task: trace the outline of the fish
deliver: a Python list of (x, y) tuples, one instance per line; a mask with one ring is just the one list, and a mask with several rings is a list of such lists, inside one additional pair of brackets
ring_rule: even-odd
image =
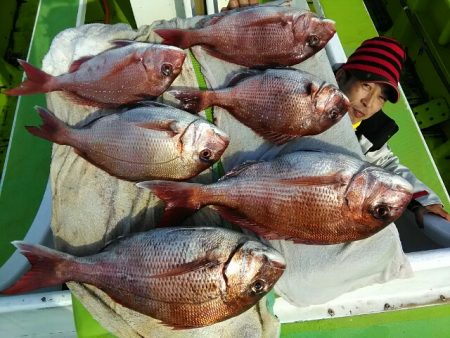
[(116, 40), (111, 42), (115, 47), (94, 56), (86, 56), (72, 63), (67, 73), (55, 76), (46, 73), (23, 60), (18, 60), (28, 78), (16, 88), (5, 90), (5, 94), (14, 96), (57, 91), (62, 91), (73, 103), (95, 107), (106, 108), (112, 108), (145, 100), (153, 99), (161, 95), (172, 83), (181, 72), (186, 53), (179, 48), (147, 43)]
[(194, 177), (220, 159), (229, 143), (229, 136), (212, 124), (197, 116), (166, 105), (154, 102), (147, 102), (119, 113), (100, 115), (96, 118), (91, 118), (75, 127), (69, 126), (57, 118), (52, 112), (42, 107), (35, 107), (43, 122), (42, 126), (25, 126), (31, 134), (55, 143), (73, 147), (76, 153), (97, 167), (118, 178), (130, 181), (138, 181), (150, 179), (184, 180)]
[(16, 241), (12, 242), (31, 263), (31, 269), (13, 285), (0, 293), (7, 295), (16, 294), (71, 281), (90, 284), (102, 290), (118, 303), (128, 308), (154, 318), (175, 329), (191, 329), (210, 325), (238, 315), (250, 308), (270, 290), (283, 273), (286, 265), (283, 256), (274, 249), (242, 233), (222, 228), (201, 227), (189, 228), (177, 227), (173, 228), (156, 229), (116, 239), (100, 252), (89, 256), (77, 257), (42, 246)]
[(210, 106), (219, 106), (225, 108), (238, 120), (266, 139), (278, 145), (282, 144), (301, 136), (320, 134), (338, 122), (346, 113), (350, 105), (348, 98), (335, 86), (319, 79), (315, 76), (303, 71), (291, 69), (271, 69), (263, 72), (253, 71), (238, 72), (231, 80), (227, 88), (216, 90), (177, 89), (167, 91), (180, 101), (182, 109), (194, 112), (198, 112)]
[(412, 196), (412, 185), (401, 177), (383, 169), (349, 155), (319, 151), (298, 151), (277, 158), (271, 161), (252, 162), (244, 163), (228, 173), (216, 183), (206, 185), (183, 182), (151, 181), (137, 183), (139, 187), (150, 189), (159, 198), (165, 202), (165, 210), (158, 226), (171, 226), (175, 219), (187, 216), (205, 206), (210, 206), (228, 221), (249, 230), (268, 240), (288, 240), (298, 243), (323, 245), (343, 243), (367, 238), (397, 219), (404, 211)]
[(200, 21), (195, 28), (187, 29), (172, 29), (158, 28), (154, 30), (162, 39), (162, 43), (186, 49), (196, 45), (201, 45), (209, 54), (222, 60), (247, 67), (264, 68), (279, 66), (290, 66), (300, 63), (320, 51), (334, 35), (336, 30), (334, 21), (321, 18), (309, 11), (296, 9), (283, 6), (265, 5), (241, 8), (227, 11), (207, 17)]

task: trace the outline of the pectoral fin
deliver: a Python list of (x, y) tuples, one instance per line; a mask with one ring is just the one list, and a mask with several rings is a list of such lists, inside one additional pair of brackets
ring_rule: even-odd
[(86, 56), (81, 58), (77, 60), (76, 60), (71, 64), (68, 72), (71, 73), (72, 73), (78, 70), (83, 63), (93, 58), (93, 56)]
[(294, 185), (309, 186), (335, 185), (343, 185), (347, 184), (350, 178), (342, 172), (338, 172), (333, 175), (333, 174), (325, 176), (304, 176), (292, 179), (282, 179), (278, 180), (279, 183), (284, 184)]
[(205, 256), (193, 261), (182, 264), (179, 266), (163, 273), (149, 276), (149, 278), (165, 278), (178, 276), (198, 270), (212, 267), (217, 265), (221, 263), (216, 259), (212, 260)]
[(136, 126), (147, 129), (154, 130), (162, 131), (166, 132), (172, 137), (173, 137), (181, 132), (180, 131), (177, 125), (177, 121), (173, 120), (167, 120), (163, 121), (148, 121), (144, 122), (136, 123)]

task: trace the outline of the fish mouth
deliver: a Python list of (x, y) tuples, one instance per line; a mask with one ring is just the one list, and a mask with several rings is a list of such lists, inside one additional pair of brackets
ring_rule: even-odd
[(395, 175), (392, 179), (392, 189), (398, 192), (403, 193), (408, 195), (413, 193), (413, 187), (409, 182), (405, 180), (401, 177), (396, 177)]
[(214, 130), (215, 135), (218, 139), (219, 142), (222, 143), (223, 146), (226, 147), (229, 145), (230, 139), (228, 135), (223, 132), (219, 130)]
[(336, 33), (336, 25), (335, 21), (334, 21), (330, 19), (322, 19), (322, 23), (323, 23), (325, 28), (332, 34)]
[(286, 262), (283, 256), (277, 252), (266, 252), (263, 254), (265, 254), (268, 260), (272, 266), (273, 267), (277, 269), (284, 270), (286, 267)]

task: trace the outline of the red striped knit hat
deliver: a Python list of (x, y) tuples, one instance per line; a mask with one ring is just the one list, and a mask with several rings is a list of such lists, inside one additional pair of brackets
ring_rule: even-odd
[(350, 71), (354, 76), (363, 81), (381, 83), (388, 85), (389, 90), (388, 95), (388, 100), (395, 103), (399, 98), (398, 84), (406, 54), (399, 42), (391, 38), (381, 36), (366, 40), (362, 43), (348, 59), (346, 63), (342, 66), (342, 69)]

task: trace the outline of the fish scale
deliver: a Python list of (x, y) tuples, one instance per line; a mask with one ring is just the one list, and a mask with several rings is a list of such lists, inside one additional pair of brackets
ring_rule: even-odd
[[(155, 29), (155, 32), (163, 38), (162, 43), (177, 46), (184, 49), (197, 45), (202, 45), (208, 53), (223, 60), (248, 67), (290, 66), (301, 62), (322, 49), (336, 32), (334, 22), (317, 17), (314, 13), (281, 6), (264, 5), (266, 6), (252, 6), (229, 11), (207, 17), (199, 22), (195, 28), (189, 29)], [(314, 35), (314, 44), (309, 40)], [(268, 46), (276, 46), (276, 48), (268, 48)]]
[(15, 88), (5, 91), (9, 95), (23, 95), (61, 91), (74, 103), (103, 108), (117, 107), (126, 104), (132, 104), (147, 98), (154, 98), (162, 94), (170, 85), (180, 73), (186, 54), (181, 49), (154, 44), (130, 41), (117, 40), (110, 43), (115, 47), (104, 51), (94, 56), (86, 56), (73, 62), (69, 67), (68, 72), (57, 76), (53, 76), (38, 69), (25, 61), (19, 60), (27, 75), (27, 80)]
[(412, 185), (401, 177), (378, 167), (348, 155), (315, 151), (298, 151), (267, 162), (248, 163), (234, 169), (219, 181), (208, 185), (159, 181), (140, 182), (138, 186), (149, 188), (166, 203), (161, 225), (169, 225), (179, 220), (179, 215), (186, 215), (208, 205), (212, 206), (225, 219), (250, 230), (267, 239), (289, 239), (295, 242), (313, 244), (336, 244), (365, 238), (379, 231), (399, 217), (404, 211), (412, 196)]
[(168, 91), (180, 100), (183, 108), (193, 112), (198, 112), (210, 106), (219, 106), (224, 108), (238, 120), (261, 136), (276, 144), (283, 144), (297, 137), (322, 133), (339, 121), (348, 109), (349, 102), (345, 95), (334, 85), (325, 83), (313, 75), (303, 71), (275, 69), (262, 72), (254, 71), (238, 72), (230, 82), (229, 86), (223, 89), (201, 91), (192, 89), (180, 89)]
[[(78, 154), (93, 164), (114, 176), (132, 181), (155, 178), (165, 178), (177, 180), (187, 179), (195, 176), (218, 160), (229, 143), (229, 139), (227, 135), (212, 124), (193, 115), (178, 109), (160, 104), (147, 102), (146, 106), (135, 108), (119, 113), (102, 116), (76, 128), (70, 128), (44, 108), (37, 108), (44, 121), (44, 125), (40, 127), (26, 127), (31, 133), (59, 144), (71, 145)], [(205, 150), (209, 152), (209, 158), (205, 159), (201, 157)]]
[[(76, 257), (37, 245), (15, 242), (15, 244), (30, 261), (32, 268), (16, 284), (1, 293), (12, 294), (58, 284), (68, 281), (73, 281), (91, 284), (101, 289), (117, 302), (129, 308), (160, 320), (164, 323), (178, 329), (200, 327), (212, 324), (240, 314), (252, 306), (271, 289), (285, 269), (285, 261), (277, 251), (241, 233), (221, 228), (196, 227), (198, 228), (171, 228), (157, 229), (124, 237), (111, 243), (100, 253), (83, 257)], [(256, 282), (264, 287), (260, 292), (253, 291)]]

